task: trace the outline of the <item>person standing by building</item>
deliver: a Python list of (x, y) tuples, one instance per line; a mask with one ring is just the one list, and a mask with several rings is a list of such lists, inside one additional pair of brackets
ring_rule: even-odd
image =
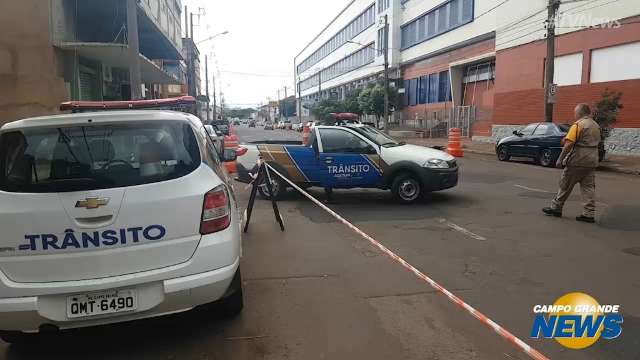
[(582, 215), (575, 218), (578, 222), (595, 223), (595, 173), (599, 163), (598, 149), (601, 138), (600, 126), (591, 118), (591, 110), (588, 104), (578, 104), (575, 109), (574, 114), (576, 121), (571, 127), (563, 141), (563, 149), (557, 161), (556, 166), (564, 169), (560, 182), (560, 188), (550, 207), (546, 207), (541, 211), (550, 216), (561, 217), (564, 204), (570, 195), (575, 185), (580, 183), (582, 196), (585, 203)]

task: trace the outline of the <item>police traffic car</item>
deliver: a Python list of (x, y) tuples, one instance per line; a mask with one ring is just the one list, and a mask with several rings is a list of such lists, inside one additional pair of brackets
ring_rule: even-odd
[[(221, 310), (233, 315), (243, 308), (239, 260), (241, 252), (240, 218), (232, 188), (212, 139), (199, 119), (190, 114), (168, 111), (133, 110), (48, 116), (17, 121), (0, 127), (0, 286), (0, 337), (7, 342), (25, 341), (25, 333), (38, 332), (43, 326), (64, 329), (126, 321), (185, 311), (200, 305), (218, 301)], [(235, 151), (225, 151), (223, 160), (235, 160)]]
[[(239, 172), (242, 168), (252, 169), (258, 157), (262, 159), (293, 182), (302, 187), (318, 186), (330, 189), (337, 188), (369, 188), (390, 189), (395, 197), (402, 203), (415, 203), (426, 193), (455, 187), (458, 182), (458, 167), (454, 157), (440, 150), (398, 142), (384, 133), (370, 126), (359, 124), (334, 126), (313, 126), (307, 145), (288, 142), (277, 143), (271, 142), (242, 146), (248, 149), (246, 155), (239, 157)], [(275, 175), (272, 179), (274, 197), (280, 197), (286, 191), (287, 183)], [(267, 197), (266, 186), (260, 186), (259, 191), (263, 197)]]

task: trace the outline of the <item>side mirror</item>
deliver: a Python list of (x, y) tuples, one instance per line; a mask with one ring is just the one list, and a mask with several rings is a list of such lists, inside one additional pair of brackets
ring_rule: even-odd
[(237, 153), (235, 150), (231, 149), (225, 149), (222, 156), (222, 161), (225, 162), (232, 162), (237, 160)]
[(524, 135), (517, 130), (514, 130), (513, 133), (513, 135), (520, 136)]
[(366, 154), (372, 155), (376, 155), (377, 153), (377, 152), (374, 147), (370, 146), (368, 146), (366, 150)]

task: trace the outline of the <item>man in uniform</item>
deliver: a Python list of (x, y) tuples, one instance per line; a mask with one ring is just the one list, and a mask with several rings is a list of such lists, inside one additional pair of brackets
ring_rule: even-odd
[(551, 206), (543, 209), (544, 214), (561, 218), (564, 204), (570, 195), (575, 185), (580, 183), (582, 196), (585, 203), (582, 215), (575, 218), (578, 222), (595, 223), (595, 173), (599, 162), (598, 153), (598, 145), (601, 139), (600, 127), (591, 116), (591, 110), (587, 104), (578, 104), (575, 109), (574, 115), (576, 120), (563, 141), (563, 149), (557, 161), (556, 166), (564, 169), (560, 182), (560, 188)]

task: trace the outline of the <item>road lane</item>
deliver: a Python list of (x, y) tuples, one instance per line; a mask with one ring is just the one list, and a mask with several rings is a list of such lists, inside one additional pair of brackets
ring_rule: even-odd
[[(465, 297), (473, 305), (549, 354), (570, 358), (598, 358), (637, 359), (640, 355), (638, 325), (640, 314), (640, 284), (638, 280), (640, 245), (637, 234), (640, 229), (640, 177), (599, 172), (597, 176), (598, 188), (598, 225), (577, 223), (573, 218), (580, 213), (581, 203), (578, 187), (568, 202), (562, 220), (541, 215), (541, 208), (548, 204), (557, 188), (560, 171), (518, 162), (502, 163), (489, 156), (470, 155), (460, 160), (461, 180), (457, 188), (428, 196), (425, 202), (409, 207), (396, 205), (387, 191), (354, 189), (336, 191), (332, 208), (438, 281), (451, 288), (469, 290)], [(531, 308), (538, 303), (551, 303), (560, 296), (571, 291), (585, 291), (604, 303), (621, 303), (625, 317), (624, 334), (619, 340), (601, 341), (588, 350), (568, 353), (553, 340), (528, 340), (533, 318)], [(288, 200), (296, 202), (298, 210), (311, 221), (338, 226), (333, 219), (295, 194), (291, 194)], [(321, 189), (311, 189), (318, 198), (325, 198)], [(473, 234), (487, 241), (479, 241), (468, 234)], [(457, 230), (450, 222), (465, 231)]]

